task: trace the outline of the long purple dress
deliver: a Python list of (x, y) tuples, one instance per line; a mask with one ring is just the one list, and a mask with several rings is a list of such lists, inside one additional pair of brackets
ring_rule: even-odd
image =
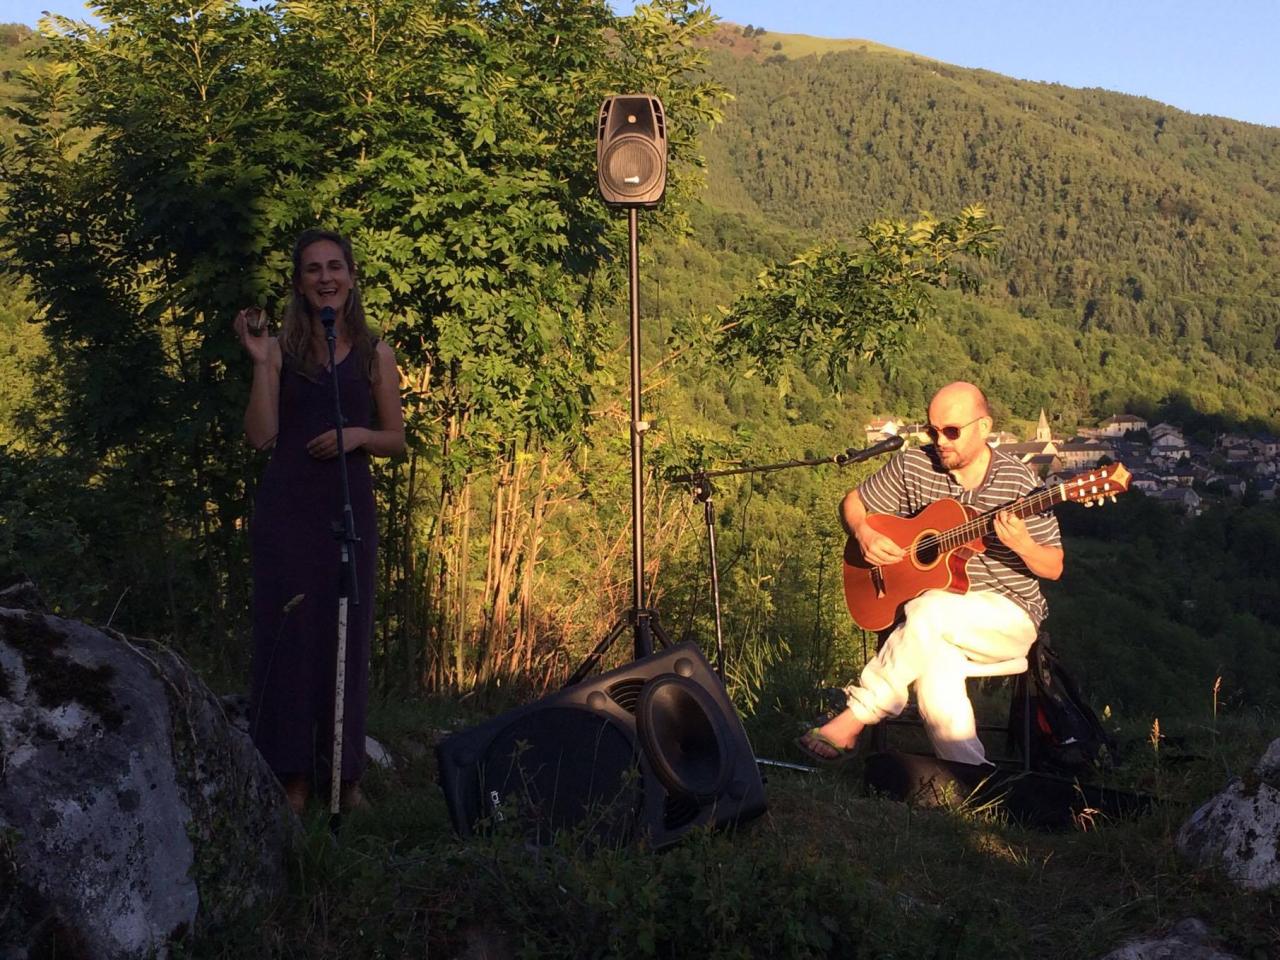
[[(277, 440), (256, 496), (251, 532), (253, 583), (254, 666), (250, 718), (253, 740), (278, 776), (305, 774), (327, 779), (332, 757), (334, 688), (341, 546), (331, 527), (343, 518), (339, 459), (319, 460), (308, 455), (306, 442), (333, 427), (333, 376), (326, 368), (314, 382), (285, 362), (281, 371)], [(363, 771), (377, 532), (369, 457), (362, 448), (347, 455), (349, 484), (358, 542), (355, 549), (360, 604), (348, 603), (342, 779), (357, 780)], [(345, 428), (371, 426), (374, 411), (370, 382), (353, 349), (337, 366)], [(299, 595), (302, 599), (286, 611), (286, 607)]]

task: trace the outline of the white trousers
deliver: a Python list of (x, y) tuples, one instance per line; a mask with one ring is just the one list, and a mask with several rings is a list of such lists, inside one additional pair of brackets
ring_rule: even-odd
[(849, 708), (857, 719), (867, 725), (900, 714), (907, 702), (909, 685), (915, 684), (918, 708), (937, 757), (972, 764), (986, 763), (983, 747), (977, 735), (974, 713), (966, 691), (967, 668), (972, 663), (989, 663), (1025, 656), (1036, 638), (1036, 627), (1023, 609), (1002, 594), (986, 591), (959, 594), (932, 589), (904, 605), (905, 619), (889, 636), (875, 657), (863, 669), (858, 684), (846, 688)]

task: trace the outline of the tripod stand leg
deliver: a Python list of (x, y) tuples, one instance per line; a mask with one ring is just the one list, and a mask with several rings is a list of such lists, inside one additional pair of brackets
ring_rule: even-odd
[(617, 638), (630, 625), (627, 617), (617, 621), (606, 635), (595, 647), (565, 683), (564, 687), (570, 687), (584, 679), (592, 671), (612, 645)]
[(671, 641), (659, 622), (656, 610), (631, 610), (623, 617), (614, 623), (607, 635), (593, 649), (565, 683), (565, 688), (580, 682), (594, 669), (621, 634), (630, 627), (634, 630), (636, 640), (635, 659), (638, 660), (653, 653), (653, 640), (655, 636), (663, 648), (671, 647)]

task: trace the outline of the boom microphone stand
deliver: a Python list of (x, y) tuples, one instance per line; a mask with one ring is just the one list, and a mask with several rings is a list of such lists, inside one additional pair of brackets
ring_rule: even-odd
[(632, 607), (613, 626), (566, 682), (566, 687), (576, 684), (587, 676), (621, 634), (630, 626), (633, 632), (635, 660), (653, 654), (653, 636), (657, 636), (664, 648), (670, 643), (658, 620), (657, 611), (648, 607), (644, 581), (643, 524), (643, 484), (642, 480), (643, 436), (650, 424), (641, 419), (641, 389), (638, 246), (638, 217), (636, 208), (631, 206), (628, 210), (629, 247), (630, 365), (632, 519), (632, 556), (633, 564)]
[(847, 449), (843, 454), (806, 460), (793, 460), (760, 466), (696, 472), (668, 477), (670, 483), (687, 483), (691, 485), (695, 502), (701, 502), (704, 507), (704, 521), (707, 531), (711, 588), (715, 629), (717, 672), (723, 684), (725, 679), (723, 633), (715, 534), (712, 478), (736, 475), (764, 473), (799, 467), (814, 466), (831, 463), (841, 467), (870, 459), (901, 448), (904, 442), (900, 436), (893, 436), (861, 450)]
[(333, 378), (334, 418), (343, 504), (342, 520), (333, 524), (334, 537), (341, 543), (340, 571), (338, 594), (337, 647), (335, 668), (334, 721), (330, 800), (330, 828), (336, 832), (340, 822), (341, 784), (348, 615), (348, 604), (359, 606), (359, 596), (356, 565), (353, 558), (354, 545), (360, 541), (356, 534), (350, 494), (343, 431), (343, 419), (336, 360), (335, 310), (331, 307), (325, 307), (320, 311), (328, 348), (330, 370)]

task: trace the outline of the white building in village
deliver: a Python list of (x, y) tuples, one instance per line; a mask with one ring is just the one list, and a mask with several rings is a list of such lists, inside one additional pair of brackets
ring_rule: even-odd
[(1099, 428), (1101, 437), (1122, 437), (1130, 431), (1143, 431), (1148, 429), (1148, 421), (1141, 417), (1132, 414), (1122, 413), (1113, 416), (1103, 421)]

